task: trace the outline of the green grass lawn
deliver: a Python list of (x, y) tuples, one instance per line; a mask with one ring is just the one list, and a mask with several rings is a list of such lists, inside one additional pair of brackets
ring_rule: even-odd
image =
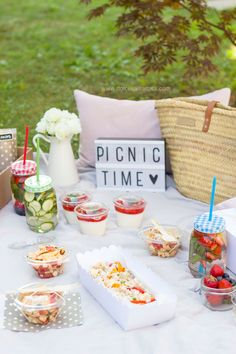
[(144, 76), (140, 68), (141, 60), (133, 56), (137, 43), (131, 38), (125, 38), (119, 39), (115, 37), (115, 21), (119, 9), (109, 11), (105, 17), (88, 22), (86, 18), (88, 7), (80, 4), (78, 0), (26, 0), (22, 1), (14, 0), (0, 0), (1, 15), (0, 20), (0, 127), (17, 127), (19, 143), (23, 142), (25, 124), (29, 124), (31, 128), (30, 136), (33, 136), (36, 123), (47, 109), (54, 106), (72, 111), (76, 111), (73, 95), (73, 90), (79, 88), (93, 93), (120, 98), (137, 99), (157, 98), (199, 94), (226, 86), (230, 87), (233, 91), (232, 104), (236, 104), (236, 63), (227, 52), (230, 48), (229, 44), (223, 45), (221, 54), (216, 60), (220, 64), (221, 70), (209, 78), (184, 82), (181, 65), (177, 65), (161, 74), (155, 73)]

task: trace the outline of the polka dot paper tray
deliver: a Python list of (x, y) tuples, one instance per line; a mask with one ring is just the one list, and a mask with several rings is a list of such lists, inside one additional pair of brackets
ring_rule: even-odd
[(43, 330), (50, 329), (59, 329), (72, 327), (82, 325), (83, 321), (81, 306), (81, 300), (79, 292), (70, 292), (64, 295), (65, 304), (61, 312), (56, 319), (55, 322), (52, 322), (46, 325), (33, 324), (27, 321), (20, 311), (14, 306), (14, 300), (17, 294), (11, 293), (7, 294), (5, 298), (4, 319), (4, 328), (9, 330), (23, 332), (39, 332)]

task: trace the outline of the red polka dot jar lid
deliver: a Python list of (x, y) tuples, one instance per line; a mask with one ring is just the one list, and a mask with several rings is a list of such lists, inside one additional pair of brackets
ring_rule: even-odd
[(36, 167), (36, 162), (32, 160), (26, 160), (24, 165), (23, 160), (19, 160), (14, 162), (13, 162), (11, 166), (11, 170), (12, 174), (21, 176), (32, 175), (36, 174), (36, 170), (37, 166)]

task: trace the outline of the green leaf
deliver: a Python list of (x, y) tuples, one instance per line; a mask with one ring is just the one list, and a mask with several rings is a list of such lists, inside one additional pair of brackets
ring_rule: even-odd
[(201, 261), (202, 257), (200, 255), (196, 254), (194, 255), (190, 258), (190, 262), (193, 264), (198, 263), (196, 262)]

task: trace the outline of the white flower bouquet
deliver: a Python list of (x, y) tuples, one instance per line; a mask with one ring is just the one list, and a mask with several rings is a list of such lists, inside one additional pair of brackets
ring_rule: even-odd
[(44, 134), (53, 137), (55, 137), (60, 140), (71, 138), (75, 134), (81, 133), (81, 127), (80, 120), (76, 114), (68, 112), (67, 110), (61, 110), (56, 108), (52, 108), (46, 111), (44, 115), (38, 123), (36, 127), (36, 132)]

